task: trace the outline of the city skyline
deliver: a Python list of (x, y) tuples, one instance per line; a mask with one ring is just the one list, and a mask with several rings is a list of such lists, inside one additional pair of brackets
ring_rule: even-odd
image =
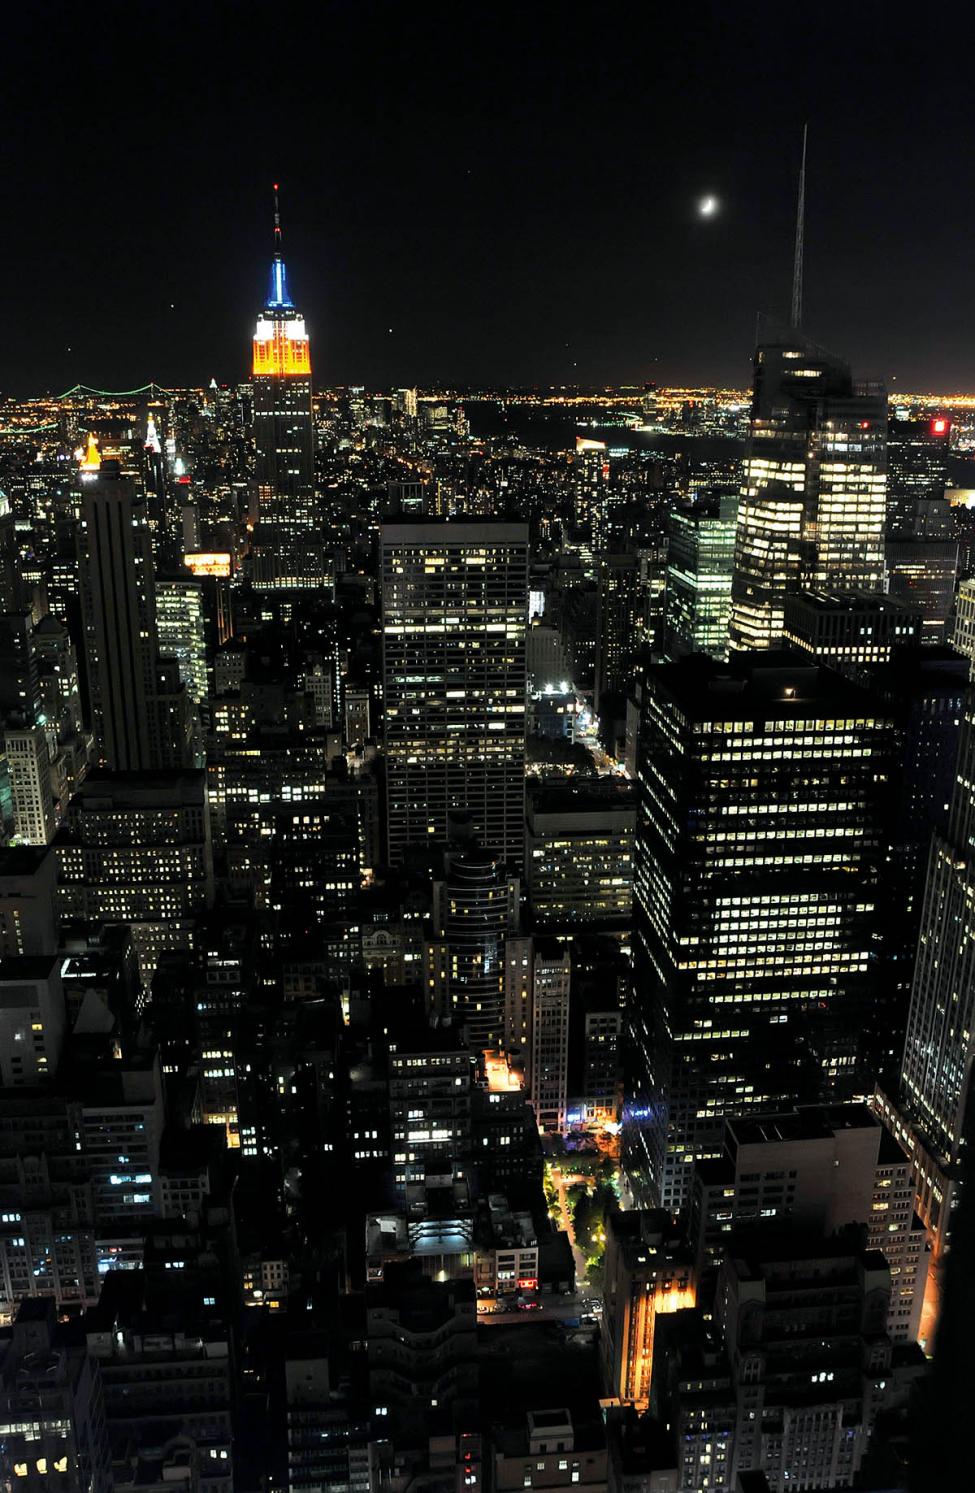
[(844, 16), (755, 7), (445, 10), (357, 4), (60, 8), (9, 26), (7, 323), (0, 351), (0, 1488), (28, 1493), (615, 1493), (944, 1493), (971, 1483), (963, 1428), (975, 1367), (975, 394), (917, 393), (926, 381), (968, 388), (969, 314), (959, 268), (970, 209), (956, 182), (966, 131), (962, 31), (908, 33), (874, 0)]

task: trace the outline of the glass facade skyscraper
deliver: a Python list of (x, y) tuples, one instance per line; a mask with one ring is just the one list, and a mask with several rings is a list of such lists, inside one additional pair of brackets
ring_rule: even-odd
[(668, 556), (665, 604), (665, 652), (670, 659), (698, 651), (720, 659), (727, 658), (738, 501), (736, 494), (699, 498), (695, 503), (672, 510), (668, 517)]
[(886, 486), (886, 398), (883, 386), (855, 384), (848, 365), (795, 339), (761, 346), (756, 350), (750, 438), (738, 519), (732, 593), (731, 648), (768, 650), (782, 644), (784, 596), (805, 589), (878, 591), (883, 589)]
[(882, 801), (891, 745), (890, 726), (872, 693), (788, 654), (751, 654), (724, 666), (700, 656), (650, 669), (645, 693), (638, 773), (640, 801), (636, 850), (636, 929), (624, 1125), (624, 1164), (635, 1199), (678, 1211), (685, 1200), (694, 1158), (719, 1154), (723, 1116), (809, 1097), (849, 1098), (872, 1089), (871, 1060), (877, 1041), (872, 973), (882, 841)]

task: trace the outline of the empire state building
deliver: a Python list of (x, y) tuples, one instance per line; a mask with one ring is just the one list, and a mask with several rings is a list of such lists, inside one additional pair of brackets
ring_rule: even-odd
[(304, 319), (291, 299), (281, 248), (281, 225), (275, 184), (274, 250), (267, 298), (257, 320), (253, 343), (252, 373), (257, 496), (257, 519), (252, 542), (253, 582), (261, 589), (309, 588), (323, 583), (323, 561), (314, 482), (314, 436), (310, 347)]

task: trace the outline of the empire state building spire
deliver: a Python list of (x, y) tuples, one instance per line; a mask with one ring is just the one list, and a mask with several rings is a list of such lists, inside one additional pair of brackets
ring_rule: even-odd
[(279, 189), (275, 182), (273, 254), (268, 295), (257, 318), (252, 347), (252, 364), (258, 522), (252, 550), (254, 584), (260, 588), (306, 587), (321, 584), (323, 565), (314, 482), (314, 446), (310, 346), (304, 319), (290, 296), (282, 253)]
[(288, 292), (286, 268), (281, 253), (282, 237), (279, 201), (279, 183), (273, 183), (274, 201), (274, 248), (268, 297), (266, 304), (266, 310), (281, 307), (292, 307), (293, 303)]

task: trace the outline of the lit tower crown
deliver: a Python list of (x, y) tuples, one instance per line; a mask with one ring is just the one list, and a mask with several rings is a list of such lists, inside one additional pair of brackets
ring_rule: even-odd
[(306, 332), (304, 319), (295, 308), (288, 291), (286, 269), (281, 252), (281, 232), (277, 182), (274, 186), (274, 254), (271, 267), (268, 297), (258, 319), (254, 337), (252, 371), (254, 375), (289, 376), (309, 376), (311, 372), (309, 339)]

